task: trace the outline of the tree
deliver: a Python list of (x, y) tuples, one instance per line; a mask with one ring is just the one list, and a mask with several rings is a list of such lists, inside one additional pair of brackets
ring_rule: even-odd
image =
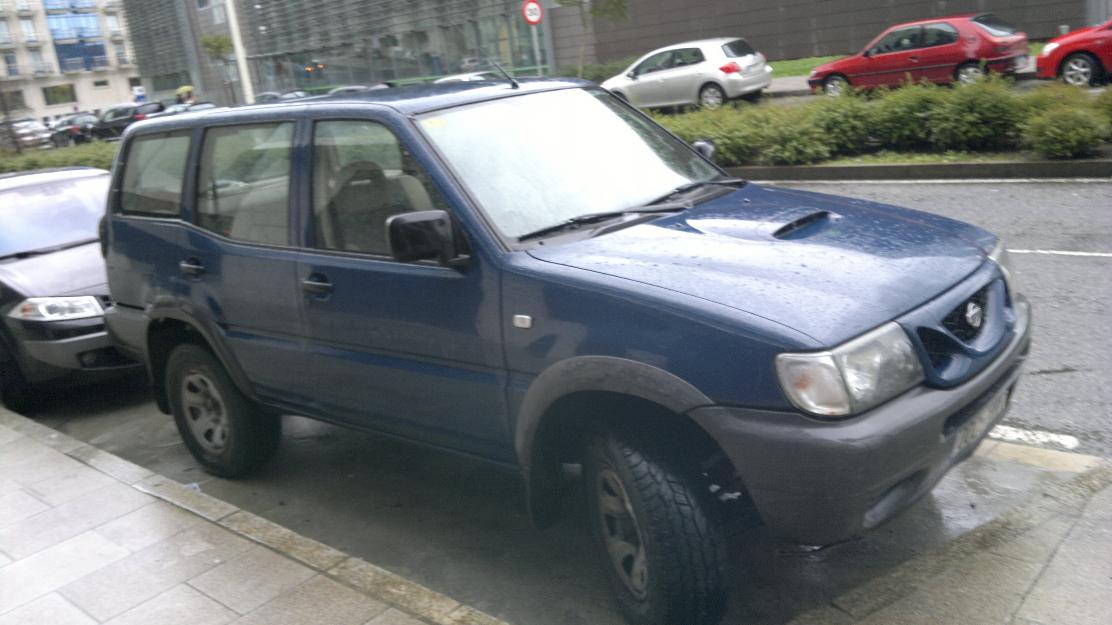
[(201, 38), (201, 46), (205, 53), (212, 59), (218, 61), (224, 61), (229, 53), (233, 51), (233, 43), (230, 37), (223, 35), (206, 35)]
[(613, 21), (628, 19), (628, 11), (627, 0), (557, 0), (561, 6), (576, 7), (579, 14), (583, 33), (580, 42), (577, 65), (577, 76), (582, 78), (583, 72), (588, 16), (592, 18), (603, 18)]

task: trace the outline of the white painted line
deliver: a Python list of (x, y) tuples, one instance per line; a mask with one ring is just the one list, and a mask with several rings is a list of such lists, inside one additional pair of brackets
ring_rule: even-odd
[(1005, 425), (997, 425), (989, 433), (989, 438), (1010, 442), (1042, 447), (1053, 446), (1071, 450), (1079, 447), (1080, 441), (1074, 436), (1036, 430), (1028, 430)]
[(1057, 250), (1025, 249), (1008, 249), (1009, 254), (1024, 254), (1069, 256), (1086, 257), (1112, 258), (1112, 253), (1104, 252), (1090, 252), (1068, 251)]
[(880, 185), (906, 185), (939, 184), (959, 185), (964, 184), (1052, 183), (1057, 184), (1112, 184), (1112, 178), (1018, 178), (1014, 179), (940, 179), (918, 180), (755, 180), (751, 180), (757, 184), (774, 185), (784, 184), (797, 185), (850, 185), (857, 184)]

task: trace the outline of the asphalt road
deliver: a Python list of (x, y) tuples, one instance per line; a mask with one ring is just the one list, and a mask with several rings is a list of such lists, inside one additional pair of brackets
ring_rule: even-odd
[[(276, 459), (259, 474), (236, 482), (204, 475), (183, 447), (170, 419), (156, 410), (141, 380), (124, 380), (107, 386), (56, 393), (34, 416), (41, 422), (180, 481), (198, 483), (202, 490), (309, 536), (407, 576), (514, 623), (534, 625), (620, 625), (583, 521), (581, 497), (568, 497), (564, 521), (542, 533), (531, 528), (524, 513), (521, 484), (515, 475), (482, 463), (295, 417), (285, 418), (286, 437)], [(761, 528), (738, 528), (730, 544), (737, 573), (727, 623), (780, 624), (893, 566), (995, 517), (1054, 475), (1025, 466), (973, 458), (953, 471), (932, 494), (902, 517), (861, 540), (813, 552), (769, 538)], [(1007, 422), (1017, 427), (1073, 435), (1081, 442), (1077, 450), (1112, 458), (1109, 381), (1112, 377), (1112, 257), (1016, 254), (1019, 284), (1035, 305), (1034, 351)], [(1013, 183), (995, 184), (813, 184), (792, 186), (896, 203), (971, 221), (1005, 235), (1011, 249), (1112, 253), (1112, 183)]]

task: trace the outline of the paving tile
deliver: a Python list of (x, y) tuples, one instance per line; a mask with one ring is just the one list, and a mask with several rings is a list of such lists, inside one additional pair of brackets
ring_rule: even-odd
[(251, 542), (213, 524), (204, 522), (110, 565), (63, 588), (61, 594), (99, 620), (107, 620), (147, 601), (177, 585), (236, 557), (253, 547)]
[(438, 625), (508, 625), (505, 622), (468, 605), (462, 605), (445, 615), (435, 615), (431, 617), (432, 622)]
[(4, 527), (49, 509), (51, 507), (23, 490), (18, 490), (9, 494), (0, 497), (0, 528)]
[(1087, 522), (1102, 522), (1106, 525), (1112, 525), (1112, 487), (1107, 487), (1092, 498), (1083, 513), (1083, 520)]
[(318, 542), (300, 535), (284, 527), (253, 514), (243, 511), (239, 511), (221, 520), (220, 524), (236, 531), (279, 552), (320, 570), (327, 570), (338, 564), (347, 557), (344, 553)]
[(791, 620), (788, 625), (851, 625), (857, 621), (841, 610), (829, 605), (828, 605), (804, 613)]
[(0, 471), (6, 479), (21, 485), (28, 485), (80, 467), (81, 463), (34, 440), (25, 437), (0, 445)]
[(24, 559), (13, 562), (0, 569), (0, 615), (7, 612), (85, 576), (127, 556), (127, 550), (92, 532), (87, 532)]
[(388, 606), (323, 576), (318, 575), (251, 612), (235, 622), (236, 625), (301, 625), (309, 622), (315, 625), (361, 625), (371, 618), (386, 611)]
[(1037, 447), (1000, 442), (986, 454), (992, 459), (1019, 462), (1052, 471), (1062, 471), (1074, 473), (1082, 473), (1098, 466), (1101, 462), (1100, 458), (1094, 456)]
[(365, 623), (364, 625), (426, 625), (425, 621), (420, 620), (406, 613), (391, 607), (387, 611)]
[(237, 615), (232, 611), (187, 585), (179, 585), (107, 622), (107, 625), (221, 625), (231, 622)]
[[(255, 546), (240, 556), (213, 569), (189, 581), (192, 586), (242, 614), (248, 613), (313, 576), (312, 569), (292, 561), (261, 546)], [(260, 575), (259, 571), (265, 571), (266, 575)]]
[(212, 521), (217, 521), (237, 511), (237, 507), (200, 492), (194, 491), (175, 481), (160, 475), (154, 475), (135, 484), (136, 488), (168, 502), (191, 511)]
[(21, 485), (4, 477), (0, 477), (0, 496), (4, 496), (18, 491), (23, 489)]
[(114, 483), (60, 506), (40, 513), (8, 526), (0, 530), (0, 550), (18, 560), (155, 501), (148, 496), (122, 484)]
[(0, 625), (96, 625), (97, 621), (55, 593), (51, 593), (12, 611), (0, 616)]
[(97, 527), (98, 533), (118, 544), (135, 552), (189, 528), (205, 522), (202, 518), (165, 502), (156, 500), (150, 504)]
[(1052, 519), (1012, 540), (991, 549), (993, 553), (1029, 562), (1044, 563), (1048, 560), (1069, 532), (1075, 520), (1060, 517)]
[(1112, 611), (1112, 536), (1112, 525), (1083, 518), (1061, 545), (1046, 570), (1031, 590), (1016, 616), (1028, 620), (1054, 625), (1107, 625)]
[(154, 475), (151, 471), (114, 455), (91, 446), (83, 444), (75, 449), (68, 451), (68, 455), (127, 484), (133, 484)]
[(0, 425), (0, 445), (13, 441), (23, 436), (22, 434), (6, 426)]
[(363, 591), (376, 598), (423, 617), (438, 614), (447, 614), (460, 606), (460, 602), (357, 558), (349, 558), (329, 571), (330, 575)]
[(0, 552), (0, 567), (2, 567), (9, 563), (14, 561), (6, 555)]
[(53, 506), (57, 506), (87, 494), (92, 491), (108, 485), (114, 482), (113, 478), (87, 466), (79, 465), (72, 470), (47, 479), (35, 482), (25, 487), (27, 491)]

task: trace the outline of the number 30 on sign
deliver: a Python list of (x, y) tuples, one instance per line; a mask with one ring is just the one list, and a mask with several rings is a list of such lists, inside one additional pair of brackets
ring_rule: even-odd
[(522, 6), (522, 15), (527, 24), (534, 26), (538, 25), (542, 21), (543, 15), (543, 10), (539, 2), (535, 0), (526, 0)]

